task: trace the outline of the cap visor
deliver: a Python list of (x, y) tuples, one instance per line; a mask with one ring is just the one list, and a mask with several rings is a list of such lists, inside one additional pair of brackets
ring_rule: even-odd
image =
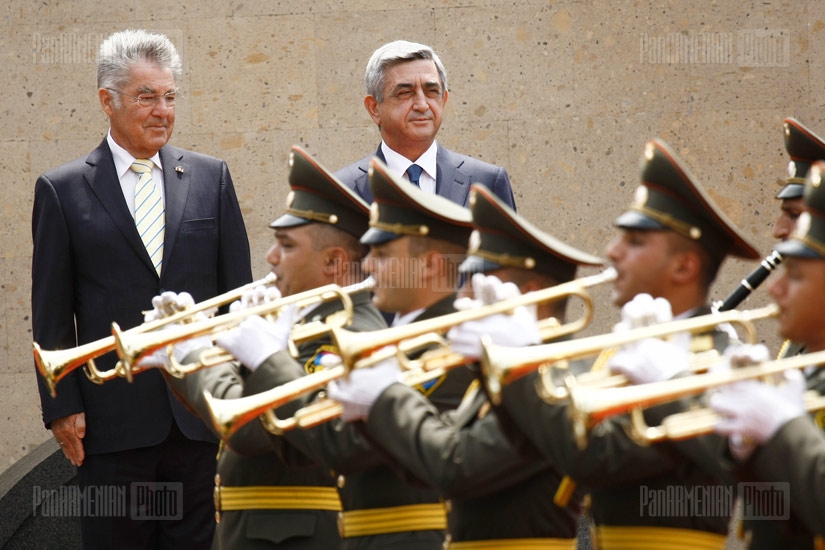
[(784, 257), (797, 257), (817, 259), (821, 259), (824, 257), (813, 249), (809, 247), (801, 241), (795, 239), (791, 239), (779, 243), (774, 247), (776, 251), (780, 253)]
[(649, 230), (665, 230), (669, 228), (653, 219), (640, 212), (631, 210), (624, 213), (615, 220), (614, 225), (621, 228)]
[(801, 198), (804, 193), (804, 185), (793, 183), (785, 185), (775, 197), (777, 199), (790, 199)]
[(294, 227), (308, 224), (312, 222), (310, 220), (289, 214), (284, 214), (269, 224), (269, 228), (283, 228)]
[(367, 245), (375, 245), (382, 244), (401, 237), (400, 234), (385, 231), (375, 228), (370, 228), (363, 235), (360, 240), (361, 243)]
[(468, 275), (476, 273), (485, 273), (496, 270), (501, 269), (501, 265), (486, 259), (480, 256), (472, 255), (466, 258), (459, 267), (459, 271), (461, 274)]

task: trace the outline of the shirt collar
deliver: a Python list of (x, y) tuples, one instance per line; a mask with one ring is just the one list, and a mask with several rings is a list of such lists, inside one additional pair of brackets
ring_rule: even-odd
[(401, 326), (409, 324), (412, 322), (420, 315), (424, 312), (426, 308), (421, 308), (403, 315), (396, 314), (391, 326)]
[(408, 159), (390, 148), (383, 140), (381, 146), (388, 168), (398, 174), (404, 174), (412, 163), (418, 164), (429, 177), (434, 181), (436, 180), (437, 168), (437, 154), (438, 146), (437, 141), (433, 141), (430, 147), (417, 159)]
[[(129, 170), (131, 166), (136, 159), (131, 154), (118, 144), (116, 143), (111, 134), (111, 128), (107, 135), (107, 142), (111, 151), (115, 165), (118, 178), (122, 178)], [(158, 151), (150, 159), (162, 172), (162, 167)]]

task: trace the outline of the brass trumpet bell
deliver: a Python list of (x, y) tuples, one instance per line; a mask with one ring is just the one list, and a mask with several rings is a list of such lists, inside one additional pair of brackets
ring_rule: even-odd
[[(56, 384), (79, 366), (87, 365), (86, 373), (90, 380), (99, 383), (121, 376), (128, 376), (131, 371), (124, 371), (121, 365), (107, 371), (99, 371), (92, 360), (116, 349), (115, 336), (108, 336), (101, 339), (69, 349), (61, 350), (43, 350), (37, 342), (33, 343), (35, 361), (39, 372), (44, 379), (52, 396), (56, 396)], [(259, 285), (273, 285), (277, 277), (271, 273), (265, 277), (194, 305), (184, 311), (178, 312), (166, 318), (143, 323), (126, 331), (122, 331), (122, 335), (137, 334), (153, 331), (174, 323), (179, 323), (197, 313), (223, 306), (241, 298), (244, 292)]]

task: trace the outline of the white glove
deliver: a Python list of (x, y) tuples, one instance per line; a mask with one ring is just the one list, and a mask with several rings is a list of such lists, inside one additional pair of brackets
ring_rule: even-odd
[[(689, 356), (686, 349), (680, 345), (653, 338), (649, 338), (626, 345), (608, 360), (608, 368), (613, 372), (624, 374), (633, 384), (640, 384), (666, 380), (689, 368)], [(622, 332), (671, 321), (672, 315), (670, 303), (664, 298), (653, 298), (650, 294), (640, 293), (621, 308), (621, 321), (613, 327), (613, 332)]]
[(287, 349), (288, 344), (297, 308), (293, 305), (283, 308), (275, 322), (268, 322), (259, 316), (253, 315), (243, 320), (236, 328), (220, 333), (216, 338), (216, 344), (228, 352), (250, 370), (254, 372), (263, 362), (273, 354)]
[[(541, 341), (535, 307), (516, 307), (510, 315), (500, 314), (492, 315), (478, 320), (465, 322), (450, 329), (447, 335), (451, 348), (456, 352), (471, 358), (480, 358), (482, 350), (481, 338), (486, 335), (491, 337), (493, 344), (517, 347), (535, 344)], [(473, 275), (471, 282), (475, 295), (475, 299), (463, 298), (456, 300), (455, 307), (461, 311), (481, 307), (519, 296), (518, 287), (512, 283), (502, 283), (498, 278), (477, 273)]]
[(784, 372), (784, 384), (772, 385), (757, 381), (748, 381), (740, 382), (724, 387), (710, 397), (710, 406), (723, 417), (714, 428), (717, 433), (730, 436), (734, 455), (741, 460), (747, 457), (756, 445), (760, 445), (770, 440), (777, 431), (789, 421), (807, 413), (803, 397), (805, 389), (805, 381), (801, 372), (795, 369)]
[(624, 374), (634, 384), (643, 384), (671, 379), (679, 373), (689, 369), (689, 353), (681, 346), (655, 338), (648, 338), (623, 348), (613, 355), (608, 361), (608, 368), (613, 372)]
[[(172, 315), (190, 308), (194, 306), (195, 302), (192, 296), (187, 292), (176, 293), (171, 291), (166, 291), (160, 295), (153, 297), (152, 301), (153, 309), (144, 314), (144, 321), (147, 322), (163, 319)], [(191, 321), (197, 321), (205, 319), (211, 316), (218, 308), (212, 308), (193, 314)]]
[(275, 285), (270, 285), (260, 284), (244, 292), (239, 300), (234, 301), (230, 305), (229, 311), (234, 312), (246, 309), (277, 300), (283, 296)]
[(658, 298), (654, 299), (650, 294), (642, 293), (636, 295), (633, 299), (625, 304), (621, 310), (621, 322), (614, 326), (613, 332), (620, 332), (671, 321), (673, 317), (670, 303), (664, 298)]
[(328, 396), (343, 405), (342, 418), (346, 421), (352, 421), (367, 418), (374, 403), (378, 398), (390, 385), (401, 380), (401, 370), (397, 360), (393, 357), (382, 361), (375, 366), (353, 370), (349, 375), (349, 379), (335, 380), (330, 383), (327, 388)]
[(723, 355), (729, 367), (734, 369), (736, 368), (754, 365), (764, 363), (770, 359), (770, 354), (768, 348), (762, 344), (750, 345), (752, 344), (732, 344), (726, 348)]

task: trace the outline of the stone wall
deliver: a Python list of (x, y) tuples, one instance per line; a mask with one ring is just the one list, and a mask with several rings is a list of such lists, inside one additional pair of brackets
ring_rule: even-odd
[[(771, 230), (779, 205), (773, 198), (787, 169), (780, 121), (791, 115), (825, 134), (825, 90), (821, 84), (825, 29), (819, 3), (814, 0), (755, 2), (610, 0), (545, 2), (502, 0), (462, 0), (385, 2), (316, 0), (232, 0), (100, 2), (87, 0), (30, 2), (13, 0), (0, 9), (0, 60), (7, 78), (0, 99), (0, 169), (5, 176), (0, 194), (0, 472), (8, 468), (50, 436), (42, 427), (31, 355), (30, 303), (31, 211), (34, 180), (41, 172), (91, 151), (106, 133), (107, 121), (97, 102), (94, 57), (99, 41), (115, 30), (137, 26), (167, 33), (182, 51), (185, 69), (173, 143), (228, 160), (249, 231), (256, 278), (267, 272), (264, 255), (272, 239), (267, 223), (279, 213), (286, 193), (287, 153), (291, 144), (301, 145), (334, 170), (374, 150), (380, 138), (363, 108), (363, 69), (372, 50), (398, 37), (428, 43), (440, 52), (449, 74), (450, 95), (440, 139), (446, 146), (508, 168), (521, 213), (542, 228), (591, 253), (601, 254), (614, 232), (612, 221), (629, 204), (638, 179), (638, 163), (646, 139), (660, 137), (671, 143), (727, 213), (767, 255), (772, 243)], [(712, 298), (722, 299), (753, 266), (733, 261), (725, 266)], [(599, 290), (594, 331), (609, 330), (617, 316)], [(760, 332), (772, 346), (778, 342), (770, 322)], [(768, 302), (762, 291), (746, 303), (750, 307)]]

